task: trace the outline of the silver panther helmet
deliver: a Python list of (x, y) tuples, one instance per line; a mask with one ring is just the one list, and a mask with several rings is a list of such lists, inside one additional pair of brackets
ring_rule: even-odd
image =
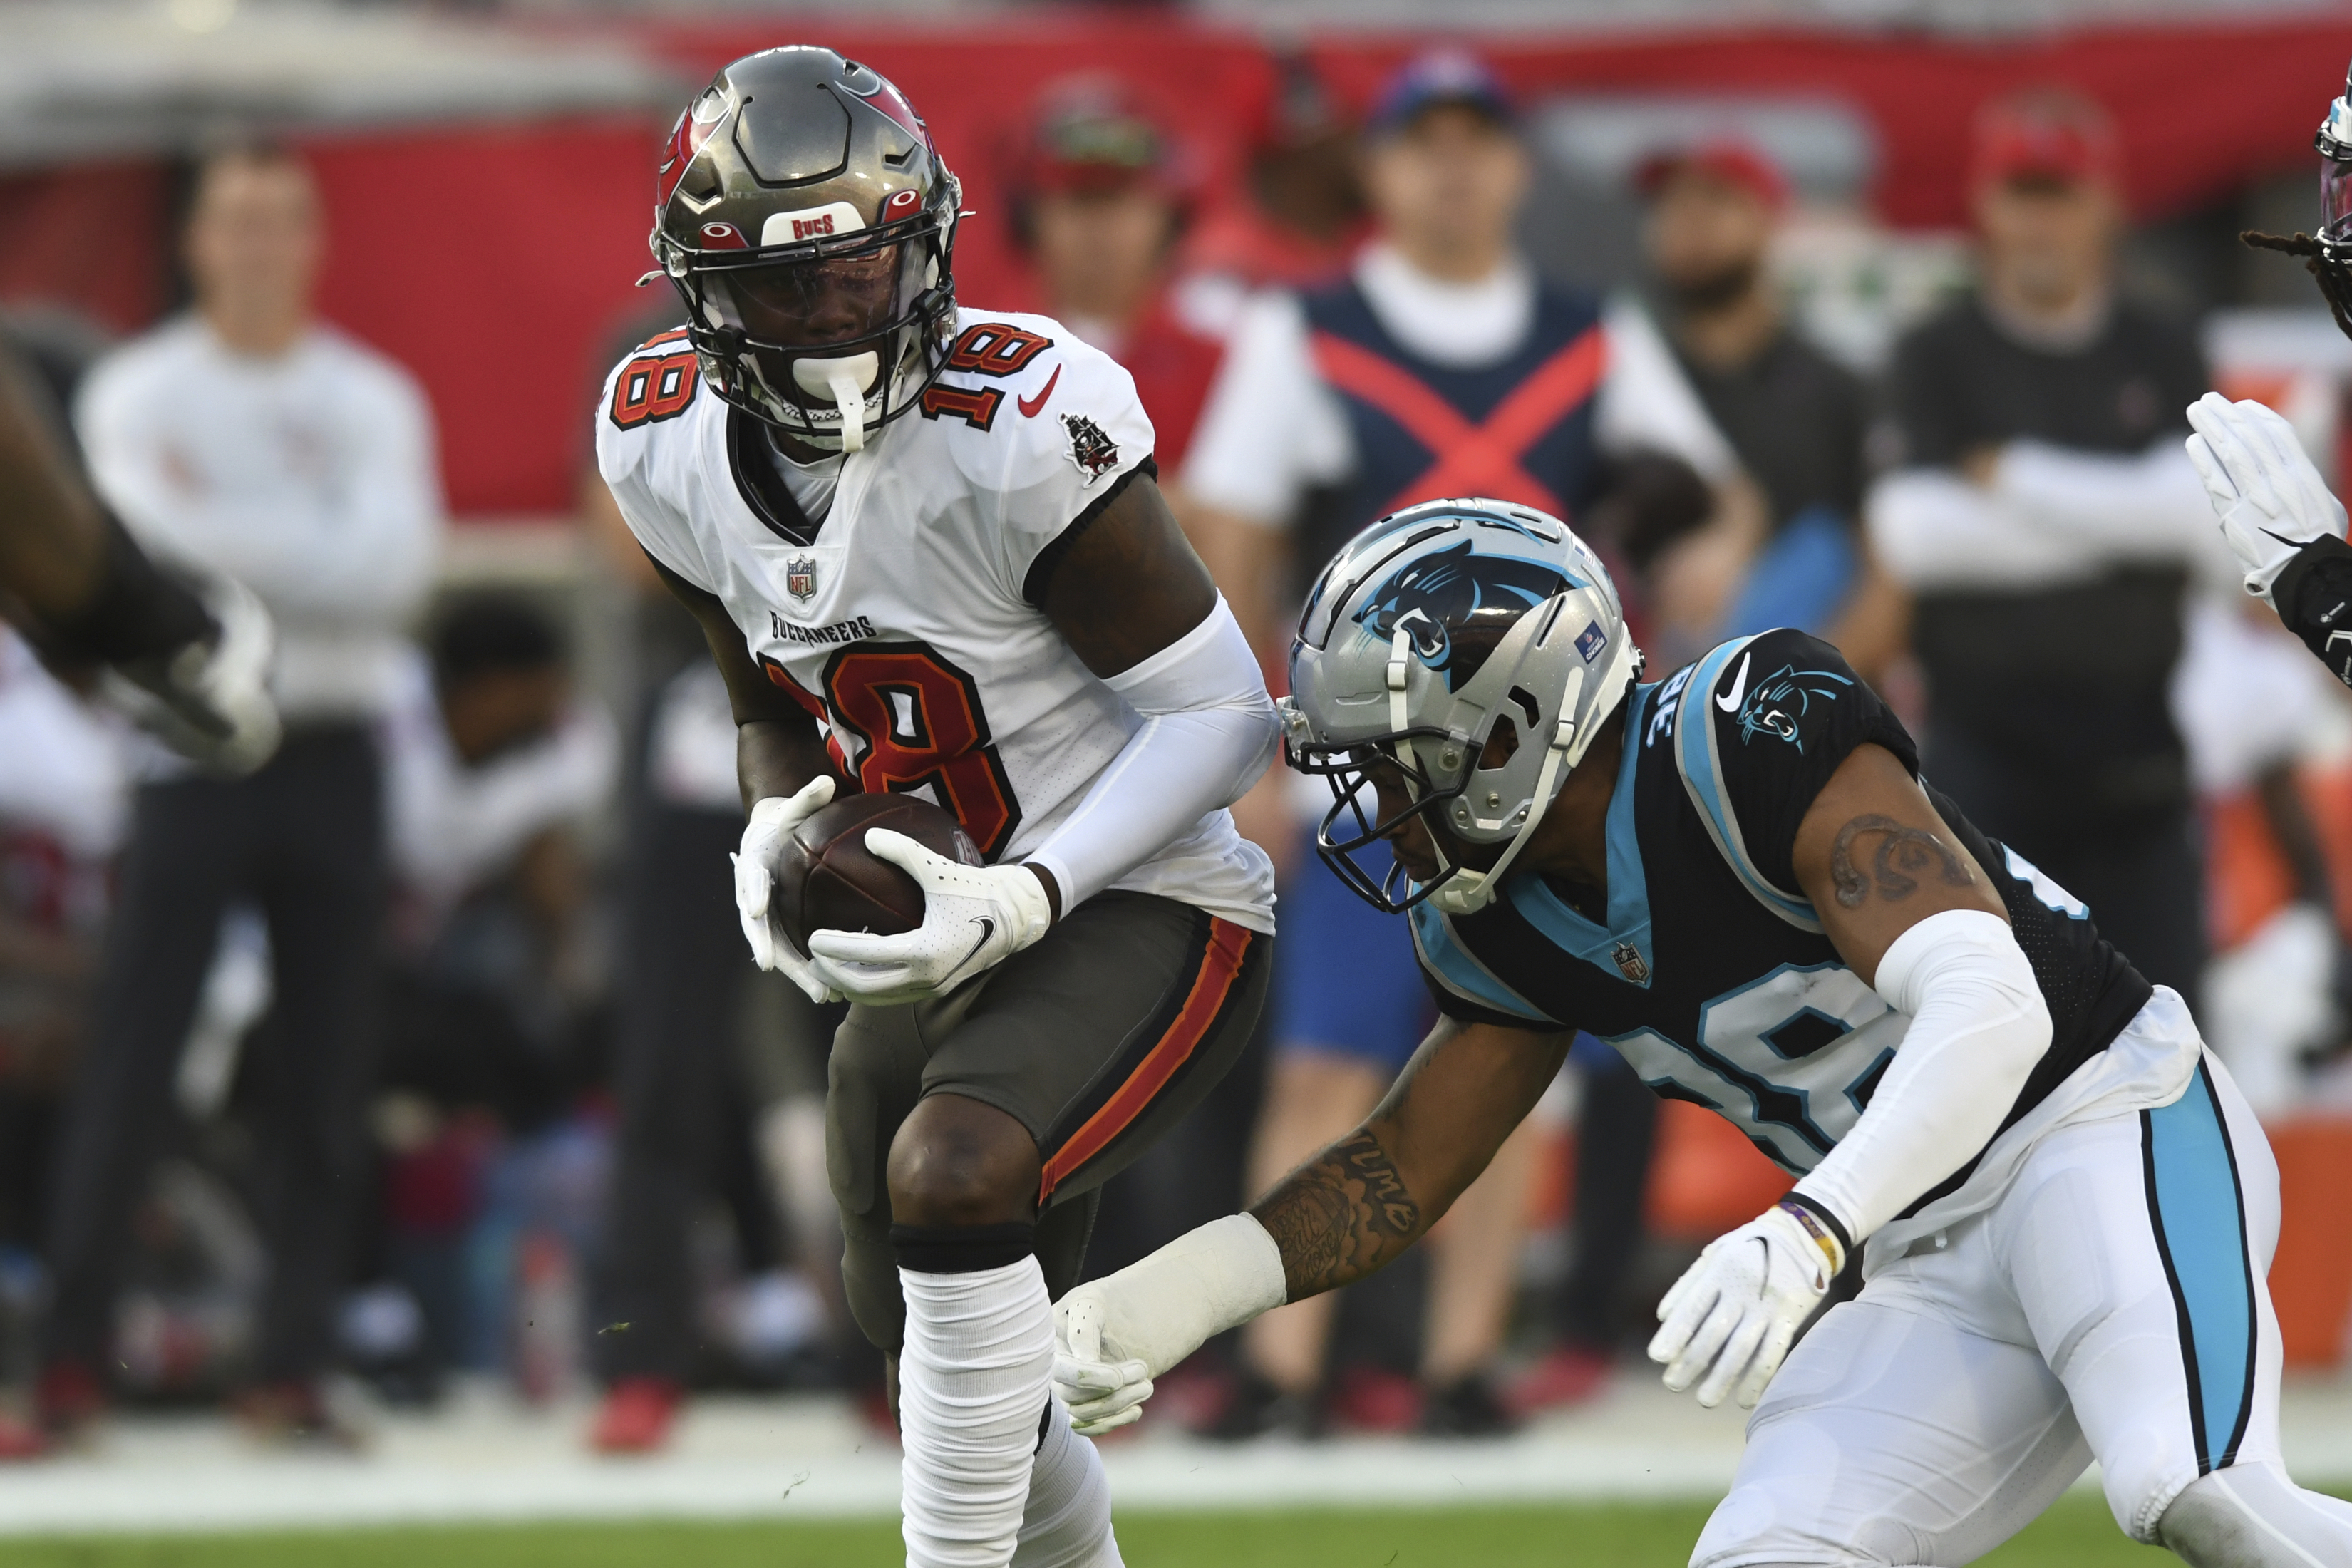
[[(1486, 498), (1428, 501), (1381, 519), (1355, 538), (1330, 563), (1309, 595), (1291, 654), (1289, 696), (1280, 705), (1290, 765), (1328, 780), (1335, 800), (1318, 829), (1318, 853), (1352, 889), (1384, 912), (1399, 912), (1432, 896), (1451, 914), (1472, 914), (1489, 901), (1552, 799), (1643, 668), (1612, 583), (1598, 557), (1556, 518), (1517, 504)], [(1409, 884), (1400, 863), (1377, 879), (1355, 859), (1412, 816), (1429, 815), (1468, 843), (1507, 843), (1490, 870), (1451, 866), (1429, 884)], [(1383, 820), (1369, 770), (1384, 763), (1402, 774), (1408, 804)]]

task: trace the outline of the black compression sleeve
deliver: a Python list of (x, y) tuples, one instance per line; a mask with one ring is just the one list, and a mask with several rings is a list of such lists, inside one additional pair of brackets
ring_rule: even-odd
[(39, 628), (36, 639), (51, 653), (73, 660), (118, 664), (167, 657), (191, 643), (215, 635), (218, 626), (192, 590), (159, 570), (111, 514), (104, 515), (107, 559), (100, 586), (92, 602), (65, 621)]
[(2323, 537), (2303, 547), (2273, 584), (2273, 600), (2284, 625), (2298, 637), (2340, 681), (2352, 687), (2352, 546), (2335, 537)]

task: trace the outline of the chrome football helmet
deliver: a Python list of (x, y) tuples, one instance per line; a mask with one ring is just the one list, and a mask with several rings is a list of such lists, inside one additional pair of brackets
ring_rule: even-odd
[[(1351, 541), (1327, 567), (1309, 595), (1290, 655), (1291, 695), (1279, 703), (1290, 765), (1328, 780), (1334, 798), (1317, 832), (1318, 853), (1351, 889), (1385, 912), (1400, 912), (1432, 896), (1447, 913), (1471, 914), (1488, 903), (1571, 769), (1582, 759), (1605, 719), (1623, 701), (1643, 667), (1612, 583), (1598, 557), (1556, 518), (1513, 502), (1469, 498), (1423, 502), (1379, 521)], [(1486, 871), (1450, 864), (1439, 847), (1441, 876), (1412, 885), (1400, 862), (1377, 877), (1356, 858), (1414, 816), (1433, 818), (1464, 842), (1507, 846)], [(1407, 804), (1382, 818), (1372, 769), (1401, 773)]]
[(956, 321), (950, 258), (961, 194), (919, 118), (897, 88), (871, 68), (823, 47), (793, 46), (754, 53), (724, 68), (680, 117), (662, 158), (651, 247), (659, 269), (685, 299), (689, 338), (718, 395), (803, 442), (824, 449), (860, 450), (867, 432), (913, 408), (945, 359)]

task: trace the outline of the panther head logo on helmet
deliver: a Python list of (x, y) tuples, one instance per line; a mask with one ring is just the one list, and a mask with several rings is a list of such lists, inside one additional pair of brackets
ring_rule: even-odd
[(1446, 676), (1451, 688), (1474, 679), (1502, 629), (1526, 611), (1566, 588), (1580, 585), (1564, 573), (1546, 563), (1508, 557), (1474, 555), (1472, 541), (1434, 553), (1417, 556), (1366, 598), (1352, 618), (1385, 645), (1401, 630), (1410, 631), (1415, 654), (1426, 666)]
[(868, 430), (907, 413), (939, 371), (953, 334), (955, 303), (950, 263), (961, 191), (909, 104), (893, 85), (869, 68), (822, 47), (794, 46), (761, 51), (726, 66), (678, 119), (657, 171), (653, 256), (687, 304), (690, 341), (717, 395), (801, 442), (823, 449), (860, 450)]
[[(1450, 914), (1473, 914), (1489, 901), (1559, 787), (1631, 689), (1643, 665), (1605, 567), (1563, 523), (1515, 503), (1473, 498), (1426, 502), (1384, 518), (1358, 535), (1327, 567), (1309, 596), (1292, 650), (1290, 694), (1280, 702), (1291, 765), (1328, 780), (1335, 798), (1318, 832), (1318, 852), (1350, 889), (1381, 909), (1397, 912), (1429, 898)], [(1417, 816), (1428, 826), (1444, 871), (1430, 883), (1402, 886), (1402, 860), (1378, 877), (1354, 858)], [(1446, 843), (1499, 849), (1483, 870), (1457, 863)]]

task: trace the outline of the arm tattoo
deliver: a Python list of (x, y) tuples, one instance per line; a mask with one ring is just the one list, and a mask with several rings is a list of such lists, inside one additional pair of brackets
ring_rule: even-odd
[[(1936, 835), (1883, 815), (1867, 814), (1852, 818), (1840, 829), (1833, 843), (1831, 866), (1837, 900), (1844, 909), (1859, 908), (1870, 894), (1874, 881), (1878, 894), (1885, 901), (1900, 901), (1919, 889), (1921, 878), (1934, 870), (1947, 885), (1966, 887), (1973, 881), (1966, 862)], [(1869, 875), (1855, 867), (1852, 853), (1856, 837), (1871, 833), (1883, 836), (1870, 859)]]
[(1287, 1177), (1253, 1212), (1276, 1243), (1284, 1260), (1289, 1300), (1296, 1300), (1350, 1283), (1387, 1264), (1409, 1247), (1423, 1228), (1422, 1213), (1390, 1159), (1369, 1130), (1362, 1130)]

